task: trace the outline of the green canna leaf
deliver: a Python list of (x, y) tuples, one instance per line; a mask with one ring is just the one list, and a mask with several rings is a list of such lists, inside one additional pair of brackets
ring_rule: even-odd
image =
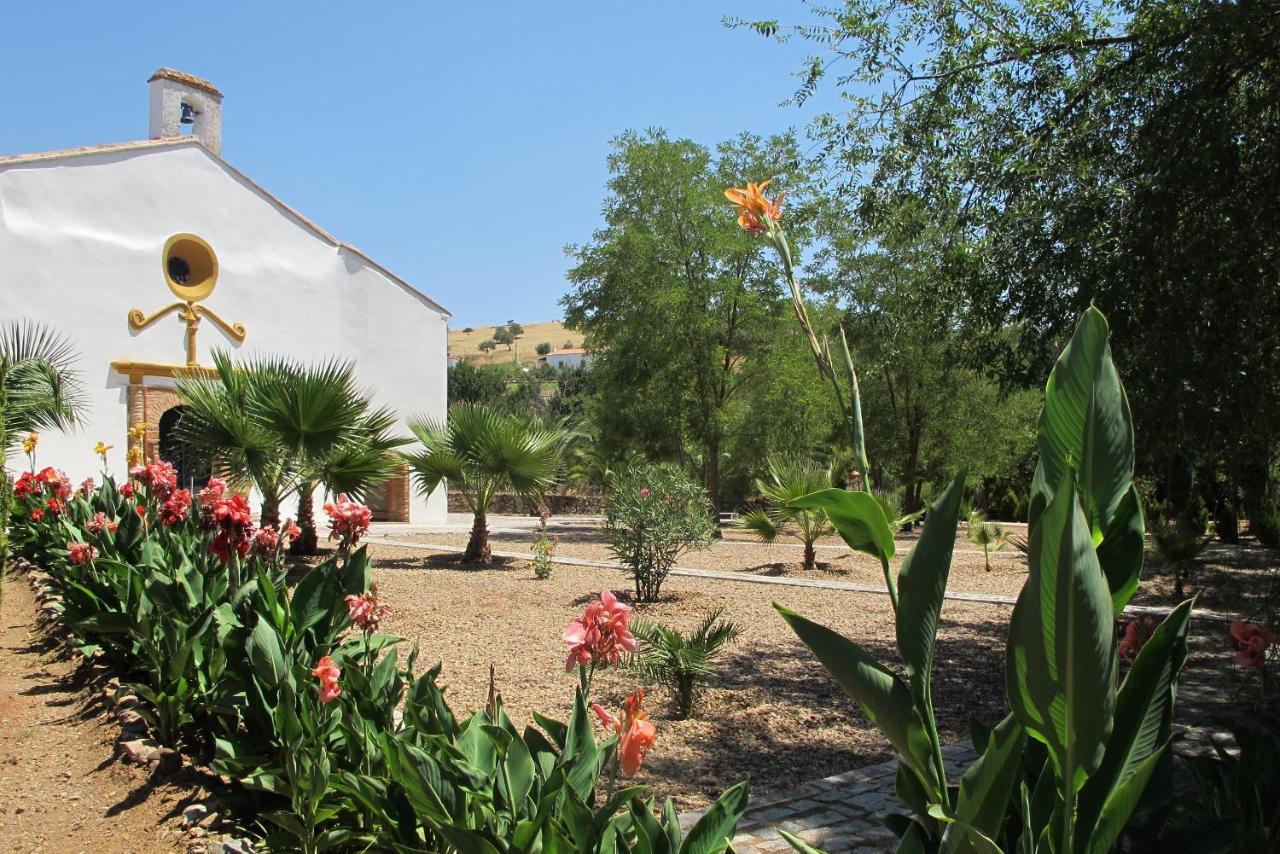
[(746, 810), (749, 794), (748, 781), (744, 780), (723, 792), (717, 800), (691, 828), (679, 849), (680, 854), (718, 854), (725, 851), (734, 833), (734, 829)]
[(857, 702), (869, 718), (893, 745), (903, 760), (927, 785), (930, 791), (936, 791), (940, 785), (932, 761), (932, 751), (925, 725), (916, 708), (909, 688), (900, 678), (874, 660), (862, 647), (837, 633), (774, 603), (774, 607), (841, 686), (845, 693)]
[[(956, 825), (949, 826), (943, 840), (941, 851), (946, 854), (971, 850), (969, 829), (991, 839), (998, 836), (1021, 765), (1025, 733), (1015, 717), (1010, 714), (990, 732), (983, 752), (962, 777), (955, 813)], [(964, 831), (955, 828), (963, 826)]]
[(965, 475), (961, 472), (929, 511), (923, 533), (907, 557), (899, 576), (899, 607), (896, 618), (896, 631), (899, 650), (910, 679), (911, 689), (921, 707), (927, 707), (939, 616), (949, 575), (960, 504), (963, 495)]
[(882, 508), (870, 494), (865, 492), (850, 492), (842, 489), (828, 488), (787, 502), (788, 507), (825, 511), (832, 524), (851, 549), (866, 553), (886, 561), (892, 558), (895, 552), (893, 533)]
[(264, 686), (273, 689), (292, 680), (292, 676), (288, 667), (278, 633), (265, 617), (261, 617), (246, 641), (247, 654), (257, 676)]
[(1068, 474), (1077, 479), (1080, 498), (1094, 547), (1100, 546), (1108, 533), (1123, 538), (1126, 545), (1106, 550), (1103, 566), (1119, 610), (1132, 594), (1141, 566), (1141, 551), (1133, 552), (1132, 531), (1142, 526), (1139, 502), (1125, 500), (1133, 490), (1134, 446), (1132, 419), (1127, 398), (1111, 357), (1108, 325), (1102, 313), (1092, 306), (1083, 314), (1070, 343), (1063, 351), (1051, 373), (1045, 390), (1045, 403), (1037, 429), (1037, 446), (1040, 456), (1032, 485), (1032, 499), (1028, 518), (1033, 527), (1053, 496), (1053, 492)]
[(1097, 823), (1092, 828), (1092, 833), (1088, 834), (1089, 828), (1082, 828), (1080, 839), (1089, 839), (1086, 847), (1077, 846), (1077, 850), (1082, 850), (1088, 854), (1108, 854), (1140, 800), (1153, 772), (1159, 763), (1167, 747), (1167, 743), (1135, 766), (1127, 777), (1122, 778), (1108, 793)]
[(1114, 789), (1136, 773), (1150, 756), (1161, 751), (1170, 737), (1177, 680), (1187, 656), (1187, 637), (1193, 601), (1188, 600), (1177, 607), (1158, 627), (1137, 655), (1117, 695), (1114, 723), (1102, 764), (1081, 791), (1078, 804), (1077, 821), (1084, 835), (1098, 820)]
[(1028, 733), (1046, 744), (1060, 780), (1068, 781), (1074, 793), (1101, 764), (1115, 704), (1114, 667), (1114, 625), (1111, 602), (1072, 476), (1068, 475), (1032, 531), (1029, 554), (1030, 576), (1016, 603), (1011, 620), (1006, 662), (1006, 684), (1011, 710)]

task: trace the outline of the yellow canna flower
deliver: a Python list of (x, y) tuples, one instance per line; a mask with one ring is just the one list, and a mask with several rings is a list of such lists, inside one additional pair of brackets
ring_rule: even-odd
[(136, 445), (129, 448), (127, 456), (128, 466), (131, 468), (141, 465), (142, 459), (142, 449)]
[(94, 448), (94, 452), (105, 461), (107, 453), (115, 446), (113, 445), (108, 445), (101, 441), (98, 441)]
[(141, 441), (145, 436), (147, 426), (145, 422), (140, 422), (129, 429), (129, 437), (135, 441)]
[(27, 455), (31, 455), (37, 447), (39, 437), (36, 433), (30, 432), (27, 437), (23, 440), (22, 445), (23, 450)]
[(777, 223), (781, 218), (781, 208), (785, 192), (779, 193), (776, 199), (771, 200), (764, 195), (765, 188), (771, 183), (771, 178), (759, 184), (749, 182), (744, 189), (729, 188), (724, 191), (726, 198), (739, 209), (738, 223), (745, 230), (758, 234), (766, 230), (765, 220)]

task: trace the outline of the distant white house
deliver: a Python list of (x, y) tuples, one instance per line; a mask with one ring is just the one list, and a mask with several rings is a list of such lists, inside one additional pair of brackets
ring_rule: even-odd
[(591, 360), (593, 354), (583, 348), (565, 348), (561, 349), (554, 349), (538, 358), (538, 363), (556, 368), (574, 369), (587, 365)]

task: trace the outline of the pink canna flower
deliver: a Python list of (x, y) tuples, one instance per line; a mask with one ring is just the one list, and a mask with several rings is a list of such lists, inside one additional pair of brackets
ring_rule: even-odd
[(610, 591), (606, 590), (601, 593), (599, 601), (590, 603), (582, 617), (571, 622), (563, 634), (563, 640), (571, 647), (566, 662), (566, 670), (571, 670), (576, 666), (592, 665), (597, 666), (616, 665), (623, 651), (634, 652), (637, 648), (636, 640), (629, 630), (631, 607), (621, 603)]
[(83, 481), (78, 490), (79, 494), (87, 498), (96, 488), (96, 484), (93, 478), (90, 477)]
[(221, 501), (227, 489), (227, 482), (220, 478), (211, 478), (206, 486), (198, 492), (198, 500), (202, 519), (201, 520), (202, 527), (207, 529), (213, 526), (213, 520), (212, 516), (214, 508), (219, 501)]
[(650, 495), (650, 490), (646, 487), (640, 490), (639, 495), (642, 499), (646, 498)]
[(364, 632), (376, 632), (382, 619), (390, 613), (390, 607), (379, 602), (375, 586), (370, 591), (359, 596), (351, 595), (346, 596), (345, 600), (349, 610), (349, 618)]
[(279, 543), (279, 536), (273, 526), (268, 525), (259, 529), (253, 537), (251, 551), (260, 555), (269, 555), (274, 553)]
[(291, 519), (287, 519), (284, 523), (282, 529), (282, 536), (290, 540), (295, 539), (300, 536), (302, 532), (299, 526)]
[(177, 487), (177, 471), (171, 463), (162, 460), (143, 466), (139, 466), (130, 470), (130, 476), (148, 487), (150, 493), (159, 503), (167, 500)]
[(68, 545), (68, 557), (72, 564), (79, 565), (84, 565), (89, 563), (96, 557), (96, 551), (91, 545), (81, 542), (73, 542)]
[(320, 680), (318, 695), (321, 702), (326, 704), (337, 698), (341, 693), (339, 682), (341, 670), (330, 656), (324, 656), (318, 662), (316, 667), (310, 672)]
[(345, 492), (336, 496), (336, 501), (325, 503), (324, 508), (330, 519), (331, 529), (329, 539), (340, 539), (344, 545), (355, 545), (363, 534), (368, 531), (371, 521), (371, 510), (366, 506), (350, 500)]
[(188, 517), (192, 501), (190, 491), (186, 489), (181, 489), (173, 492), (165, 499), (159, 511), (160, 521), (167, 526), (172, 526), (185, 521)]
[(1262, 667), (1265, 663), (1267, 650), (1270, 645), (1280, 643), (1280, 639), (1263, 625), (1242, 621), (1234, 621), (1230, 627), (1230, 635), (1236, 646), (1235, 662), (1241, 666)]

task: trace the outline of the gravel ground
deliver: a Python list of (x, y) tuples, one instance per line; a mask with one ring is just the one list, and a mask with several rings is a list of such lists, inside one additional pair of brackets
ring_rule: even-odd
[[(817, 550), (818, 570), (803, 570), (803, 549), (795, 542), (782, 540), (772, 545), (756, 542), (737, 532), (728, 532), (724, 540), (714, 543), (710, 548), (686, 553), (678, 562), (682, 567), (803, 578), (820, 578), (883, 587), (883, 574), (879, 561), (868, 555), (852, 552), (837, 538), (824, 539)], [(1027, 568), (1025, 557), (1011, 546), (991, 555), (991, 572), (986, 572), (981, 550), (973, 545), (963, 532), (957, 538), (948, 587), (950, 591), (1016, 597), (1026, 580)], [(616, 561), (594, 528), (570, 523), (548, 529), (562, 537), (556, 551), (557, 556), (604, 561)], [(467, 543), (468, 533), (440, 533), (388, 535), (391, 540), (463, 547)], [(527, 553), (531, 550), (531, 537), (528, 533), (496, 530), (490, 535), (494, 550)], [(914, 536), (897, 539), (897, 552), (891, 563), (895, 576), (915, 540)]]
[[(748, 585), (675, 577), (667, 581), (662, 602), (637, 608), (638, 616), (686, 629), (695, 626), (710, 609), (721, 606), (743, 632), (721, 662), (722, 681), (703, 696), (696, 720), (671, 720), (666, 691), (650, 685), (648, 705), (659, 729), (659, 740), (640, 778), (661, 796), (674, 795), (679, 809), (695, 808), (745, 776), (752, 776), (757, 792), (777, 790), (890, 757), (887, 745), (793, 635), (770, 605), (774, 599), (867, 645), (881, 660), (896, 661), (888, 599), (879, 595)], [(381, 597), (394, 608), (384, 628), (422, 645), (421, 667), (443, 659), (442, 681), (457, 712), (475, 710), (485, 702), (489, 663), (496, 664), (498, 684), (513, 720), (527, 724), (532, 709), (564, 719), (569, 712), (576, 676), (564, 672), (563, 629), (604, 586), (620, 592), (627, 588), (616, 571), (560, 565), (548, 581), (536, 581), (527, 562), (509, 560), (487, 570), (463, 568), (456, 557), (375, 544), (375, 576)], [(944, 607), (937, 700), (947, 711), (948, 738), (963, 737), (970, 714), (994, 722), (1004, 702), (1000, 666), (1008, 607), (949, 602)], [(597, 673), (594, 698), (615, 709), (639, 682), (627, 671)]]

